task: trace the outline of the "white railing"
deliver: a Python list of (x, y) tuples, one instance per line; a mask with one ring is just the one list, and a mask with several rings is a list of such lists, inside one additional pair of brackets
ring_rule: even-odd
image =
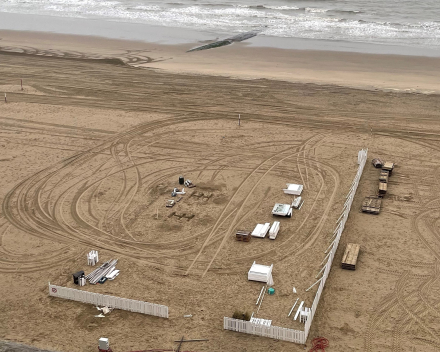
[(163, 305), (155, 304), (147, 302), (128, 299), (80, 290), (53, 285), (49, 284), (49, 295), (55, 297), (61, 298), (92, 304), (98, 306), (104, 306), (146, 314), (166, 318), (168, 318), (168, 307)]
[(336, 228), (331, 238), (331, 242), (326, 252), (326, 256), (322, 264), (324, 265), (316, 278), (322, 274), (321, 278), (313, 285), (309, 289), (319, 282), (319, 286), (314, 299), (309, 316), (305, 324), (305, 331), (296, 330), (273, 326), (269, 327), (265, 327), (253, 324), (247, 321), (240, 320), (224, 317), (224, 329), (245, 333), (268, 337), (303, 344), (305, 344), (307, 339), (314, 316), (323, 290), (324, 286), (329, 274), (333, 260), (335, 254), (350, 211), (355, 194), (367, 159), (368, 149), (364, 150), (358, 151), (358, 170), (346, 198), (342, 213), (337, 222)]
[(224, 329), (238, 332), (261, 336), (266, 337), (303, 344), (305, 343), (306, 339), (305, 332), (281, 327), (273, 326), (267, 327), (259, 324), (255, 324), (248, 321), (224, 317)]
[(328, 277), (335, 254), (350, 211), (355, 194), (365, 165), (367, 160), (368, 149), (364, 149), (358, 152), (358, 161), (359, 167), (346, 198), (342, 213), (337, 222), (337, 225), (333, 234), (330, 245), (326, 251), (327, 255), (324, 260), (325, 264), (325, 268), (320, 279), (320, 283), (313, 302), (310, 315), (305, 324), (305, 338), (307, 339), (313, 319), (326, 281)]

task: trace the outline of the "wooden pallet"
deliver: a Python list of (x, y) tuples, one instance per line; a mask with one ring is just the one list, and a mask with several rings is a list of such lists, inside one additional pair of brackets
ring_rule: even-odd
[(247, 231), (243, 231), (239, 230), (236, 233), (236, 240), (238, 241), (249, 242), (251, 238), (251, 232)]
[(389, 175), (389, 171), (383, 170), (382, 170), (380, 174), (379, 181), (385, 183), (389, 182), (388, 181)]
[(389, 171), (391, 177), (391, 174), (395, 166), (394, 163), (390, 162), (385, 162), (383, 166), (382, 165), (382, 170)]
[(381, 206), (382, 200), (383, 199), (377, 196), (370, 196), (365, 198), (362, 204), (362, 209), (361, 207), (362, 212), (364, 212), (374, 214), (379, 214)]
[(359, 252), (360, 248), (359, 244), (348, 243), (347, 245), (342, 259), (341, 266), (344, 269), (351, 270), (355, 270)]
[(378, 192), (380, 197), (383, 197), (387, 192), (387, 183), (381, 182), (379, 182), (379, 190)]

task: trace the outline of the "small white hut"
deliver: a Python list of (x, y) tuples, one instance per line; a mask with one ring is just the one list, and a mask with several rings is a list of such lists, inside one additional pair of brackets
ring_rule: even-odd
[(273, 268), (273, 264), (270, 266), (262, 265), (258, 264), (254, 261), (248, 273), (248, 280), (251, 281), (257, 281), (266, 283), (271, 286), (273, 285), (272, 272)]

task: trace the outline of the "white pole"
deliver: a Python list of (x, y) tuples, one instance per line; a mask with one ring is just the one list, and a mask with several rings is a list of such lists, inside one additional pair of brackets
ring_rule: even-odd
[(300, 298), (297, 298), (288, 315), (289, 318), (291, 314), (297, 303), (299, 299)]
[(265, 292), (266, 292), (264, 289), (263, 294), (263, 295), (260, 301), (260, 303), (256, 314), (258, 314), (259, 311), (263, 300), (264, 298)]
[(238, 122), (239, 127), (241, 124), (241, 120), (240, 122), (241, 118), (240, 114), (239, 113)]
[(327, 263), (326, 265), (324, 265), (317, 275), (316, 274), (315, 279), (319, 278), (318, 277), (323, 271), (326, 267)]
[(324, 253), (327, 253), (328, 251), (333, 245), (336, 240), (337, 239), (333, 240), (333, 241), (329, 246)]
[(298, 309), (295, 315), (294, 320), (296, 320), (299, 314), (304, 303), (304, 302), (303, 300), (300, 304)]
[(311, 286), (307, 289), (306, 288), (306, 293), (308, 291), (323, 279), (323, 277), (322, 277)]
[(259, 296), (257, 300), (256, 305), (258, 305), (260, 299), (262, 294), (265, 287), (266, 286), (263, 286), (260, 292)]
[(333, 252), (331, 250), (326, 256), (321, 264), (322, 266), (323, 264), (329, 256), (331, 252), (332, 253)]

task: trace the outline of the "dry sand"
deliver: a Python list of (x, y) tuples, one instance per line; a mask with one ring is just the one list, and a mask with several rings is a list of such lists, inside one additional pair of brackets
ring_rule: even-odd
[[(227, 65), (213, 69), (212, 57), (221, 60), (227, 49), (200, 54), (197, 74), (176, 74), (179, 58), (169, 66), (153, 63), (160, 71), (122, 65), (107, 58), (118, 57), (135, 66), (140, 55), (119, 48), (118, 55), (110, 55), (117, 41), (93, 48), (93, 38), (82, 39), (53, 36), (60, 41), (30, 48), (18, 41), (4, 49), (38, 55), (0, 54), (0, 87), (7, 93), (8, 103), (0, 106), (0, 161), (3, 172), (0, 189), (3, 206), (0, 222), (0, 339), (21, 342), (53, 351), (95, 351), (99, 337), (108, 336), (114, 352), (158, 348), (173, 348), (183, 335), (187, 338), (206, 338), (210, 341), (183, 346), (186, 351), (304, 351), (301, 345), (222, 330), (222, 318), (237, 309), (253, 312), (262, 284), (246, 281), (251, 262), (274, 265), (275, 296), (266, 295), (258, 317), (272, 319), (274, 325), (299, 329), (303, 327), (285, 316), (298, 295), (310, 307), (315, 291), (304, 292), (313, 283), (357, 167), (357, 150), (368, 146), (369, 156), (394, 161), (398, 165), (392, 177), (382, 213), (378, 217), (358, 212), (363, 197), (377, 192), (378, 171), (367, 165), (309, 336), (326, 336), (330, 341), (330, 351), (438, 351), (440, 347), (439, 269), (440, 247), (438, 190), (439, 150), (439, 95), (354, 89), (335, 85), (293, 83), (298, 77), (284, 77), (284, 81), (268, 80), (284, 72), (259, 66), (264, 60), (257, 58), (255, 66), (242, 74), (262, 79), (243, 80), (224, 77)], [(106, 319), (95, 318), (95, 307), (48, 297), (47, 282), (72, 287), (71, 272), (86, 269), (86, 252), (98, 248), (101, 261), (119, 257), (120, 277), (103, 285), (85, 286), (86, 290), (169, 305), (170, 320), (115, 310)], [(281, 219), (281, 231), (275, 241), (254, 239), (249, 243), (235, 242), (235, 229), (252, 229), (257, 222), (271, 221), (270, 211), (274, 203), (291, 199), (280, 191), (286, 182), (303, 183), (305, 204), (291, 219)], [(164, 205), (181, 174), (196, 184), (172, 210)], [(360, 243), (361, 252), (356, 272), (339, 269), (345, 243)], [(394, 72), (385, 65), (381, 69), (398, 78), (393, 89), (412, 80), (412, 75), (399, 76), (410, 61), (422, 63), (432, 59), (402, 57)], [(424, 89), (433, 86), (427, 71), (421, 70), (416, 77)], [(351, 86), (360, 76), (346, 70), (344, 85)], [(181, 72), (191, 72), (192, 67), (181, 62)], [(237, 113), (242, 115), (242, 127), (237, 127)], [(151, 56), (151, 63), (159, 58), (156, 50)], [(349, 63), (339, 61), (335, 65), (340, 69)], [(246, 63), (238, 59), (234, 71)], [(24, 78), (24, 91), (19, 88), (19, 79)], [(235, 61), (238, 45), (230, 54)], [(380, 66), (382, 56), (370, 66)], [(280, 65), (290, 65), (280, 57)], [(294, 285), (300, 294), (291, 293)], [(358, 84), (367, 88), (367, 80)]]

